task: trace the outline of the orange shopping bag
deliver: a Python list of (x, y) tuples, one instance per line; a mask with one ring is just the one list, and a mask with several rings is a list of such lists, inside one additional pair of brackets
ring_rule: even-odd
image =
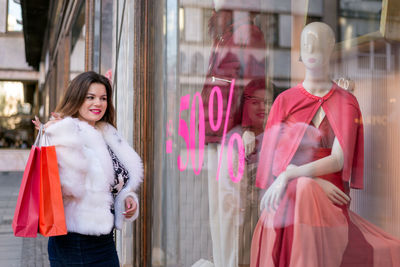
[(39, 232), (45, 236), (54, 236), (67, 234), (62, 196), (60, 180), (55, 146), (50, 146), (45, 132), (43, 136), (45, 143), (41, 148), (40, 158), (41, 162), (40, 174), (41, 178), (40, 183), (40, 198), (39, 221)]
[(42, 130), (41, 128), (35, 142), (31, 149), (30, 153), (24, 172), (19, 192), (17, 203), (14, 214), (12, 225), (15, 236), (22, 237), (36, 237), (38, 232), (39, 210), (39, 196), (40, 192), (39, 188), (40, 182), (40, 139), (42, 134)]

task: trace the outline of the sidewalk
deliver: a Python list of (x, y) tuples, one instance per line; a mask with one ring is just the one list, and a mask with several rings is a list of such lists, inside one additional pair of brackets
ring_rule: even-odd
[(47, 254), (47, 239), (38, 234), (38, 238), (22, 238), (14, 237), (11, 225), (22, 176), (22, 172), (0, 172), (0, 266), (17, 267), (45, 267), (49, 266)]

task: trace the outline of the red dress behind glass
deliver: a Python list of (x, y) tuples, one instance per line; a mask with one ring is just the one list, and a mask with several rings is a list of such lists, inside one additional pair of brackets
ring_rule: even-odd
[[(269, 266), (282, 267), (297, 266), (301, 267), (390, 266), (400, 266), (400, 241), (390, 236), (378, 228), (349, 210), (347, 206), (338, 206), (333, 204), (316, 181), (308, 177), (300, 177), (290, 181), (283, 196), (276, 212), (263, 211), (254, 232), (251, 250), (251, 267)], [(318, 177), (331, 182), (343, 191), (347, 191), (344, 185), (350, 180), (352, 186), (358, 188), (362, 187), (363, 150), (362, 121), (357, 101), (352, 95), (335, 85), (325, 97), (317, 97), (310, 94), (300, 85), (281, 93), (272, 109), (268, 121), (262, 147), (257, 178), (257, 185), (270, 185), (274, 178), (290, 164), (301, 165), (330, 155), (334, 138), (337, 137), (344, 151), (345, 166), (342, 171)], [(323, 106), (326, 115), (318, 128), (314, 127), (311, 121), (319, 107)], [(337, 114), (334, 109), (340, 110)], [(345, 132), (344, 129), (353, 129)], [(267, 163), (263, 167), (262, 162)]]

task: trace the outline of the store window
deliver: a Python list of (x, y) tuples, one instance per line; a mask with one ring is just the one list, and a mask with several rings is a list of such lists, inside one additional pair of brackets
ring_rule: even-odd
[(290, 266), (295, 262), (303, 266), (395, 266), (399, 264), (400, 213), (397, 194), (400, 189), (398, 159), (400, 134), (397, 115), (400, 111), (397, 105), (400, 80), (400, 25), (398, 20), (400, 5), (395, 1), (350, 1), (344, 0), (282, 1), (164, 0), (154, 7), (155, 38), (154, 95), (154, 174), (152, 192), (152, 266)]
[(113, 0), (102, 0), (101, 3), (101, 50), (100, 73), (105, 74), (111, 79), (112, 73), (112, 55), (113, 48), (112, 50), (113, 42), (113, 16), (114, 12), (113, 5)]
[(13, 149), (25, 149), (30, 147), (33, 143), (32, 137), (33, 135), (33, 130), (31, 126), (32, 112), (32, 108), (34, 101), (35, 84), (26, 83), (11, 81), (0, 81), (0, 148)]
[(357, 37), (379, 31), (382, 11), (383, 0), (378, 1), (346, 0), (339, 0), (339, 14), (338, 18), (339, 28), (339, 41)]
[(93, 50), (94, 56), (93, 69), (99, 73), (106, 74), (110, 77), (112, 72), (111, 68), (112, 62), (113, 27), (113, 1), (107, 0), (98, 0), (94, 2), (94, 32), (93, 41), (94, 45)]
[(70, 81), (85, 70), (85, 36), (86, 32), (85, 27), (85, 1), (81, 1), (79, 10), (76, 15), (75, 20), (71, 28), (71, 42), (70, 71)]
[(20, 1), (14, 0), (8, 0), (8, 4), (7, 23), (7, 31), (10, 32), (21, 32), (23, 28), (22, 25), (22, 18)]

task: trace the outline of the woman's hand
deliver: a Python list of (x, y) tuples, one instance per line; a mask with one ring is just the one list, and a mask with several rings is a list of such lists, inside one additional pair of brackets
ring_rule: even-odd
[[(62, 118), (60, 114), (52, 112), (51, 115), (52, 115), (50, 119), (44, 126), (44, 128), (46, 128), (52, 124), (53, 124), (61, 120)], [(41, 125), (42, 124), (37, 116), (35, 116), (35, 120), (32, 120), (32, 122), (35, 126), (36, 129), (39, 130)]]
[(345, 205), (349, 204), (351, 198), (347, 195), (336, 186), (330, 182), (326, 180), (319, 178), (315, 178), (314, 180), (319, 184), (328, 197), (334, 204), (341, 205)]
[(125, 212), (122, 214), (126, 216), (124, 217), (128, 219), (131, 218), (135, 213), (137, 208), (137, 204), (135, 200), (132, 197), (128, 196), (125, 200)]
[(288, 182), (288, 178), (286, 172), (286, 170), (279, 175), (265, 193), (261, 201), (260, 209), (261, 211), (266, 208), (268, 212), (270, 212), (272, 208), (275, 212), (278, 206), (282, 195), (286, 188), (287, 182)]

